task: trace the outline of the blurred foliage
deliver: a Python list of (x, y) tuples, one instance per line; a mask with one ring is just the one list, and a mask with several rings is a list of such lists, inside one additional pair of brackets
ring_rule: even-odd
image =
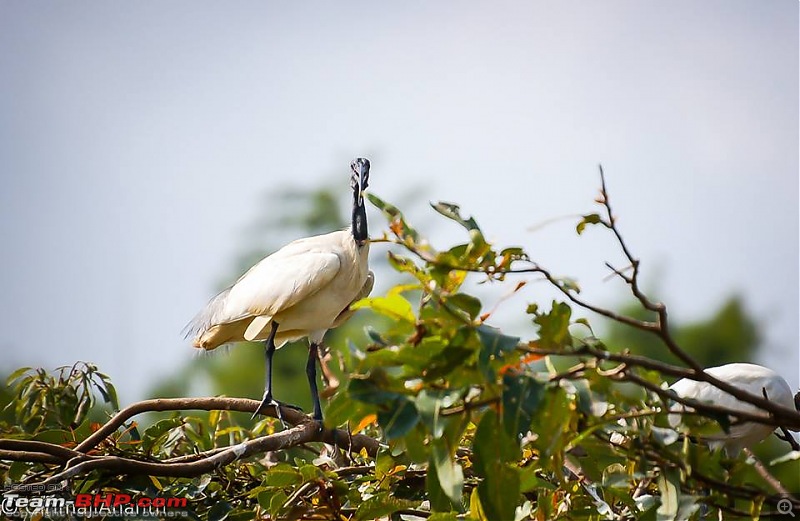
[[(728, 299), (707, 319), (687, 324), (677, 324), (673, 329), (673, 335), (678, 343), (704, 367), (716, 366), (736, 362), (754, 361), (761, 337), (757, 323), (747, 312), (741, 297), (733, 296)], [(664, 348), (660, 341), (653, 335), (612, 321), (607, 337), (609, 344), (630, 350), (630, 352), (665, 362), (675, 364), (680, 362), (677, 358)], [(642, 320), (653, 320), (654, 316), (634, 303), (620, 309), (620, 313)]]
[[(573, 317), (573, 303), (558, 301), (528, 303), (519, 313), (530, 321), (527, 339), (510, 336), (488, 325), (493, 307), (462, 290), (468, 275), (519, 288), (512, 269), (531, 266), (522, 247), (496, 247), (487, 241), (478, 223), (453, 204), (436, 203), (435, 211), (464, 228), (464, 242), (438, 250), (392, 205), (371, 194), (370, 201), (386, 216), (389, 231), (379, 239), (401, 245), (404, 250), (388, 253), (389, 264), (405, 281), (359, 302), (357, 317), (325, 339), (334, 346), (343, 383), (325, 406), (325, 424), (377, 437), (385, 446), (374, 459), (361, 452), (345, 462), (331, 448), (316, 444), (245, 459), (198, 478), (117, 476), (95, 471), (70, 483), (70, 493), (114, 489), (134, 495), (188, 497), (195, 516), (205, 519), (428, 519), (432, 520), (683, 519), (737, 515), (759, 518), (773, 492), (744, 456), (732, 459), (679, 435), (667, 422), (668, 405), (657, 394), (614, 378), (620, 367), (597, 358), (575, 355), (575, 348), (637, 351), (659, 359), (664, 350), (647, 338), (614, 329), (604, 341), (594, 337), (589, 320)], [(95, 392), (116, 409), (111, 383), (90, 365), (51, 375), (26, 368), (12, 375), (13, 393), (0, 427), (2, 437), (36, 439), (48, 430), (48, 440), (72, 447), (91, 428), (85, 412), (87, 396)], [(227, 446), (280, 429), (279, 422), (267, 418), (253, 424), (244, 414), (216, 411), (202, 415), (173, 413), (139, 430), (132, 423), (97, 450), (133, 458), (164, 460)], [(230, 356), (196, 361), (163, 394), (184, 395), (195, 378), (205, 376), (218, 393), (260, 397), (263, 365), (261, 346), (247, 345), (232, 350)], [(735, 300), (709, 321), (678, 329), (677, 337), (687, 348), (715, 352), (714, 366), (725, 362), (730, 341), (736, 360), (748, 359), (757, 337), (756, 328)], [(306, 350), (289, 346), (275, 356), (278, 398), (308, 406), (308, 390), (302, 374)], [(3, 482), (37, 481), (54, 470), (39, 463), (0, 463)], [(800, 460), (792, 452), (786, 457), (764, 459), (789, 490), (800, 490)], [(633, 369), (638, 377), (659, 386), (665, 378), (654, 370)], [(713, 418), (692, 418), (691, 429), (715, 425)], [(552, 283), (571, 290), (577, 286), (571, 279), (555, 279)], [(553, 351), (551, 355), (537, 354), (536, 349)], [(566, 369), (560, 359), (572, 361)]]

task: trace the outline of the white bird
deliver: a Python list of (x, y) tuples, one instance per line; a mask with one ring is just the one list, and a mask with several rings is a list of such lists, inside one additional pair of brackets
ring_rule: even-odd
[(234, 284), (214, 297), (195, 317), (186, 328), (194, 337), (194, 347), (212, 350), (225, 343), (265, 340), (266, 372), (265, 392), (254, 417), (267, 405), (285, 405), (274, 400), (272, 394), (272, 360), (274, 351), (289, 341), (307, 337), (310, 345), (306, 371), (314, 405), (313, 419), (322, 421), (322, 414), (316, 382), (316, 367), (317, 349), (327, 331), (345, 322), (353, 313), (349, 304), (368, 295), (374, 285), (374, 274), (368, 270), (369, 246), (366, 215), (363, 196), (368, 184), (370, 162), (362, 157), (351, 162), (351, 186), (353, 193), (352, 224), (348, 229), (293, 241), (254, 265)]
[[(721, 380), (757, 396), (765, 396), (771, 401), (787, 407), (796, 407), (790, 386), (781, 376), (771, 369), (758, 365), (746, 363), (734, 363), (706, 369), (707, 373)], [(769, 413), (752, 404), (739, 400), (709, 383), (685, 378), (674, 383), (670, 388), (680, 397), (692, 399), (738, 411), (769, 417)], [(731, 425), (728, 433), (715, 434), (708, 437), (709, 446), (713, 449), (722, 447), (729, 456), (736, 456), (744, 447), (749, 448), (766, 438), (775, 430), (775, 426), (754, 422), (743, 422)], [(680, 417), (676, 414), (670, 414), (669, 421), (674, 429), (680, 422)], [(678, 404), (670, 409), (676, 411), (691, 410), (691, 408)]]

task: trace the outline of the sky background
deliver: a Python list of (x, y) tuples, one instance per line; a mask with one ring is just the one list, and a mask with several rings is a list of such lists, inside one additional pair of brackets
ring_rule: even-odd
[[(573, 218), (531, 232), (531, 227), (555, 217), (592, 212), (602, 162), (622, 232), (643, 263), (644, 280), (682, 321), (707, 318), (729, 295), (740, 294), (766, 332), (760, 361), (780, 371), (795, 389), (798, 385), (798, 7), (797, 1), (625, 2), (275, 2), (0, 2), (0, 371), (24, 365), (54, 366), (91, 359), (114, 379), (126, 404), (194, 356), (179, 331), (224, 280), (235, 278), (234, 263), (241, 252), (253, 248), (252, 224), (270, 213), (268, 194), (276, 189), (348, 182), (348, 162), (362, 154), (372, 160), (371, 190), (390, 201), (421, 193), (405, 213), (427, 227), (435, 242), (446, 246), (464, 240), (457, 226), (438, 223), (425, 201), (442, 199), (459, 203), (497, 244), (524, 246), (537, 260), (560, 274), (577, 277), (589, 299), (612, 307), (623, 301), (626, 288), (605, 278), (604, 261), (621, 262), (611, 238), (593, 229), (577, 240)], [(501, 307), (494, 324), (531, 336), (516, 317), (527, 302), (547, 302), (551, 296), (543, 284), (531, 284)], [(371, 209), (372, 235), (379, 235), (386, 223)], [(384, 263), (385, 247), (374, 245), (371, 263)], [(491, 303), (492, 289), (478, 289)]]

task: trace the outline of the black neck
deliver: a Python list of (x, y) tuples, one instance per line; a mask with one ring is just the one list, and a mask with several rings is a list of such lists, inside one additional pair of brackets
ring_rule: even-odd
[(354, 238), (357, 243), (361, 244), (368, 239), (367, 219), (365, 207), (362, 199), (359, 205), (359, 201), (354, 201), (354, 204), (352, 214), (352, 233)]

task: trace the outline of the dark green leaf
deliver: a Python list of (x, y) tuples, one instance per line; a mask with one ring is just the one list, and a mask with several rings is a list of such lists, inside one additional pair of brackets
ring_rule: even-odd
[(217, 501), (214, 505), (208, 512), (207, 516), (208, 516), (209, 521), (222, 521), (226, 519), (233, 508), (228, 502), (224, 501)]
[(348, 385), (348, 393), (351, 398), (365, 403), (381, 405), (395, 400), (401, 398), (402, 395), (394, 392), (384, 390), (378, 387), (371, 379), (363, 378), (353, 378)]
[(475, 230), (480, 232), (480, 229), (476, 222), (472, 217), (465, 219), (460, 215), (460, 207), (455, 204), (440, 201), (437, 203), (431, 203), (432, 208), (442, 215), (456, 222), (469, 231)]
[(444, 432), (446, 421), (441, 415), (442, 409), (452, 406), (460, 396), (460, 391), (439, 391), (424, 389), (416, 396), (416, 407), (424, 423), (434, 438), (440, 438)]
[(374, 406), (358, 401), (353, 400), (347, 393), (339, 392), (327, 405), (324, 411), (324, 421), (326, 426), (331, 428), (337, 426), (342, 425), (348, 422), (358, 423), (361, 419), (375, 411)]
[(410, 457), (413, 462), (421, 464), (429, 460), (430, 452), (428, 444), (425, 443), (425, 431), (423, 426), (419, 422), (416, 427), (410, 430), (406, 435), (404, 440), (408, 457)]
[(502, 356), (506, 353), (513, 351), (519, 343), (520, 338), (504, 335), (499, 330), (482, 324), (477, 330), (481, 343), (481, 348), (478, 360), (480, 368), (486, 378), (492, 381), (494, 380), (494, 372), (491, 367), (491, 362)]
[(471, 320), (474, 320), (479, 314), (483, 305), (480, 300), (472, 296), (462, 293), (458, 293), (447, 298), (448, 304), (453, 305), (466, 312)]
[(391, 440), (402, 437), (410, 431), (419, 421), (419, 414), (416, 408), (412, 402), (405, 397), (394, 401), (388, 410), (380, 410), (377, 415), (378, 422), (383, 429), (387, 440)]
[(520, 492), (520, 480), (518, 470), (498, 461), (488, 464), (486, 478), (479, 484), (478, 489), (481, 505), (488, 519), (497, 520), (513, 520), (515, 509), (519, 502)]
[(516, 438), (527, 433), (530, 428), (532, 418), (544, 394), (545, 388), (543, 384), (528, 376), (507, 373), (503, 378), (503, 394), (502, 398), (503, 410), (503, 422), (505, 431)]
[(475, 432), (473, 443), (474, 457), (473, 462), (475, 470), (479, 475), (485, 476), (489, 466), (495, 462), (510, 462), (518, 460), (520, 450), (518, 441), (510, 436), (502, 427), (495, 411), (490, 409), (485, 412)]
[(520, 468), (520, 491), (524, 493), (535, 491), (536, 489), (543, 488), (550, 490), (557, 490), (557, 486), (542, 478), (537, 475), (537, 466), (531, 465)]
[(364, 501), (358, 507), (355, 514), (355, 520), (360, 521), (373, 520), (387, 516), (399, 510), (410, 508), (412, 505), (410, 502), (401, 500), (391, 496), (388, 492), (382, 492)]

